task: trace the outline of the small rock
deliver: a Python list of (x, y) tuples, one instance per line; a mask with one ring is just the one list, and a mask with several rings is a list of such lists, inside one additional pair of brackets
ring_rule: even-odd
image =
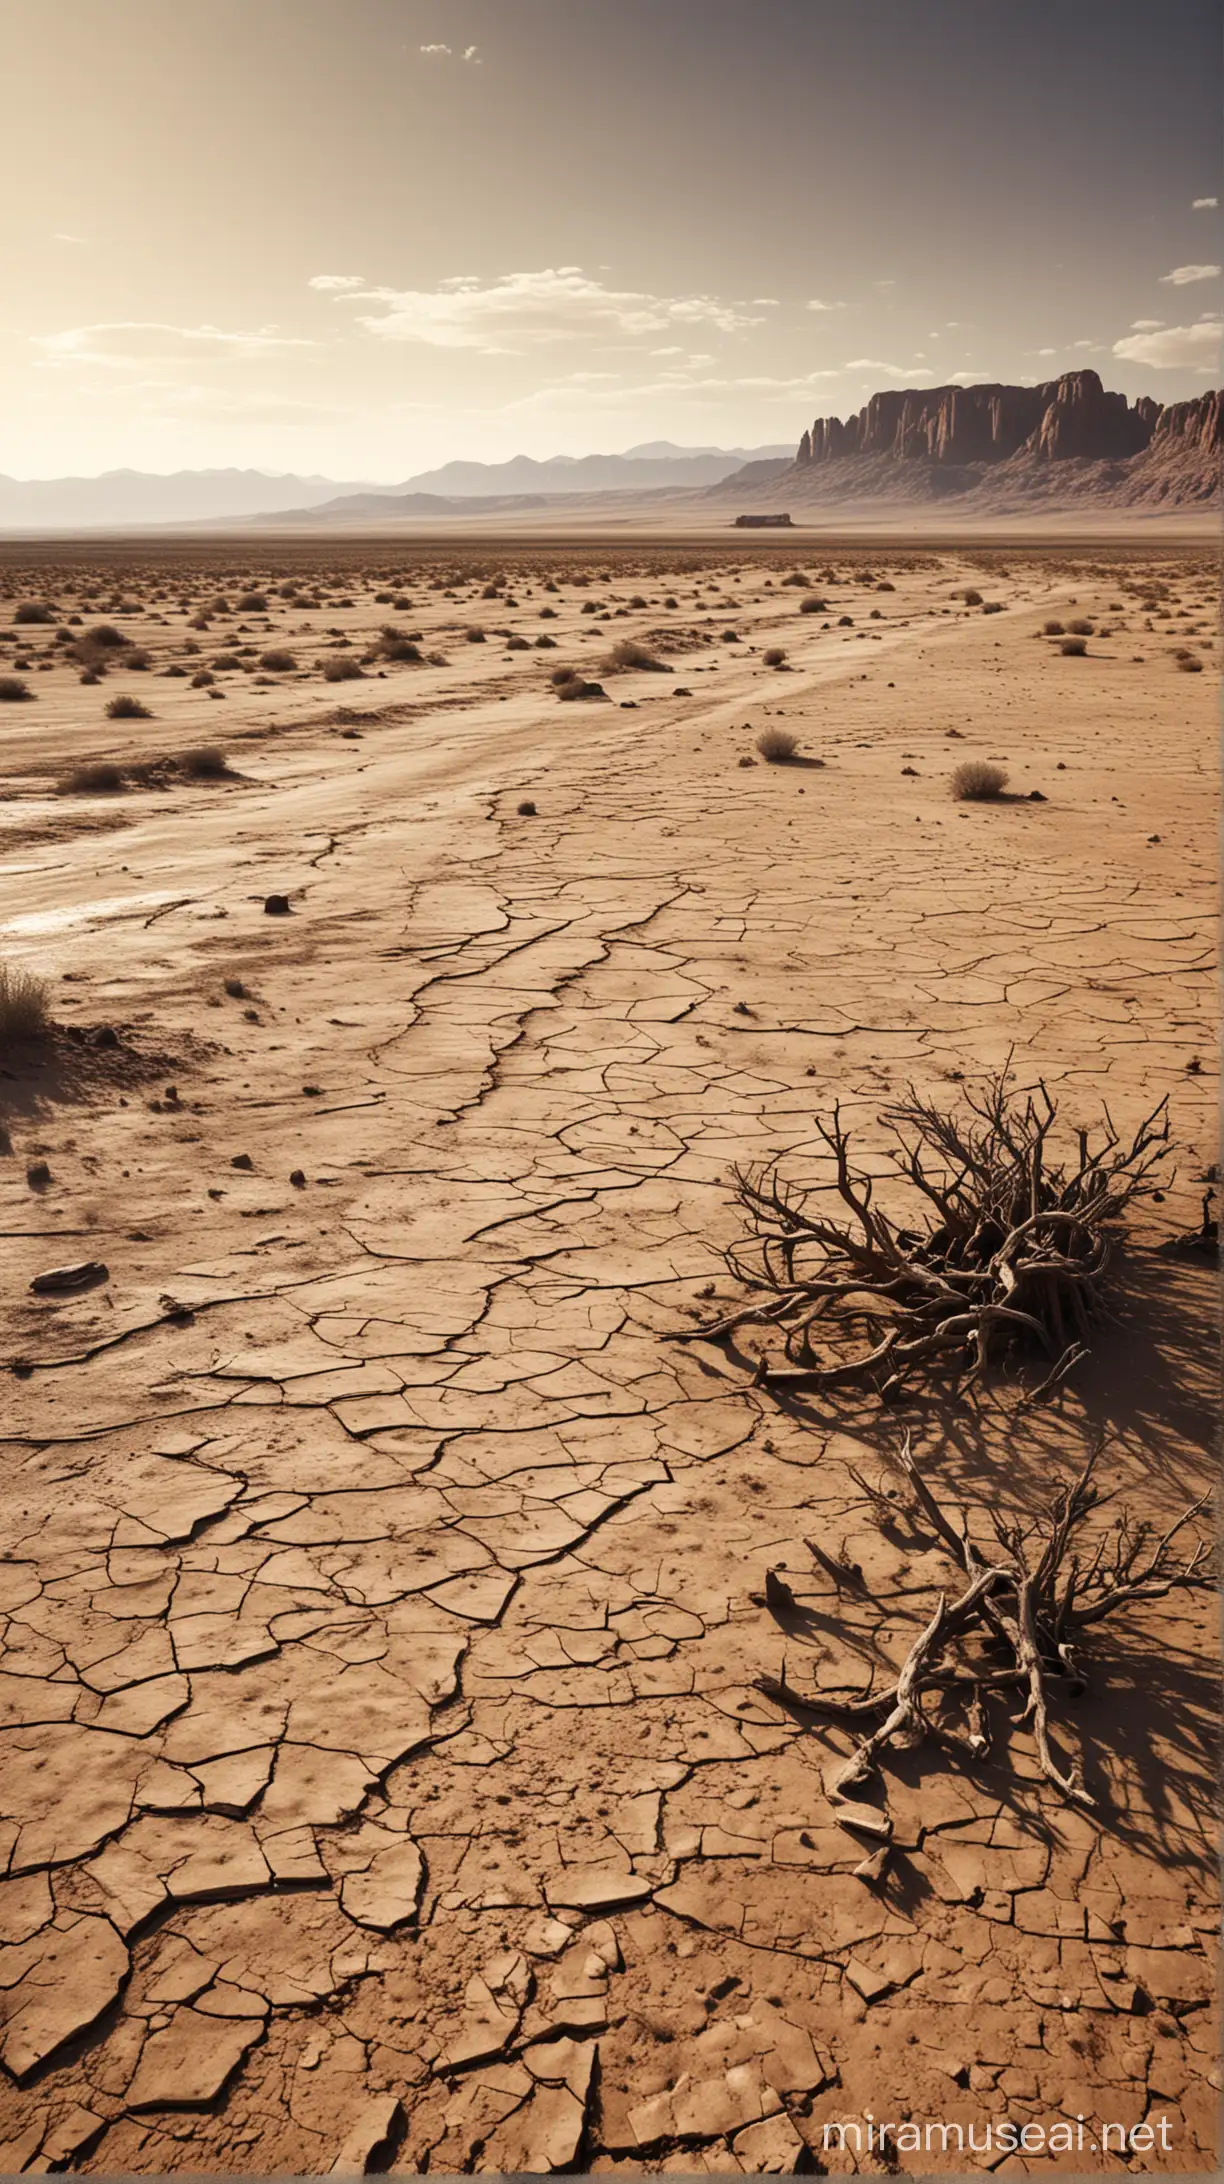
[(519, 816), (537, 816), (537, 807), (534, 801), (529, 799), (522, 799), (515, 808)]
[(298, 1168), (290, 1172), (289, 1182), (294, 1188), (301, 1189), (306, 1187), (306, 1177), (303, 1170)]
[(49, 1270), (34, 1277), (29, 1286), (33, 1293), (41, 1295), (67, 1294), (96, 1286), (109, 1278), (108, 1269), (104, 1262), (86, 1261)]
[(30, 1164), (27, 1168), (27, 1183), (31, 1189), (44, 1189), (52, 1180), (49, 1165), (44, 1161), (37, 1161)]
[(113, 1027), (107, 1024), (103, 1024), (94, 1028), (91, 1035), (91, 1043), (97, 1048), (111, 1049), (117, 1047), (119, 1043), (118, 1035)]
[(253, 1171), (253, 1161), (250, 1155), (245, 1153), (232, 1157), (230, 1165), (235, 1169), (246, 1171)]
[(1029, 801), (1047, 801), (1045, 794), (1038, 789), (1034, 789), (1029, 792)]
[(287, 896), (274, 892), (266, 897), (264, 903), (264, 913), (271, 916), (284, 916), (290, 914), (290, 904)]

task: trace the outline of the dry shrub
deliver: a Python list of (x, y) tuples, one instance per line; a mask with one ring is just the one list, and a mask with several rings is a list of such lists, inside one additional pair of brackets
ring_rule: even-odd
[(1066, 626), (1069, 633), (1076, 635), (1089, 636), (1094, 633), (1094, 626), (1090, 620), (1081, 617), (1069, 621)]
[(1056, 619), (1047, 619), (1043, 625), (1043, 634), (1047, 636), (1060, 636), (1064, 634), (1064, 624)]
[(958, 595), (965, 605), (969, 607), (980, 606), (983, 602), (981, 593), (975, 587), (966, 587), (960, 591)]
[[(215, 678), (212, 672), (207, 669), (202, 669), (191, 675), (191, 688), (205, 688), (214, 684)], [(185, 674), (186, 670), (178, 669), (169, 669), (168, 673)]]
[(74, 768), (57, 786), (60, 794), (111, 794), (120, 792), (125, 784), (119, 767), (111, 761), (86, 761)]
[(257, 590), (251, 590), (240, 595), (237, 601), (237, 609), (241, 612), (250, 612), (265, 613), (268, 608), (268, 600), (266, 594)]
[(322, 665), (323, 680), (331, 683), (363, 678), (363, 672), (357, 661), (336, 654), (325, 659)]
[(150, 709), (140, 700), (128, 694), (118, 694), (107, 703), (105, 710), (107, 717), (111, 719), (148, 719), (153, 717)]
[(998, 799), (1005, 788), (1008, 776), (1005, 770), (994, 763), (982, 760), (967, 760), (958, 765), (951, 776), (952, 795), (958, 800), (982, 801)]
[(572, 671), (567, 678), (554, 685), (558, 698), (565, 701), (603, 698), (606, 694), (600, 683), (586, 680), (583, 676)]
[(1202, 672), (1203, 662), (1196, 656), (1189, 654), (1177, 660), (1178, 671), (1189, 673), (1197, 673)]
[(0, 702), (21, 702), (33, 699), (34, 695), (25, 681), (19, 676), (4, 675), (0, 677)]
[(756, 739), (756, 750), (771, 764), (785, 763), (793, 759), (798, 748), (798, 736), (791, 731), (774, 725), (763, 730)]
[(801, 614), (816, 614), (828, 612), (827, 601), (816, 594), (810, 594), (801, 600), (799, 610)]
[(0, 964), (0, 1052), (8, 1045), (43, 1037), (50, 1028), (49, 1007), (49, 988), (46, 981), (32, 974)]
[(1059, 646), (1060, 654), (1067, 657), (1082, 657), (1086, 655), (1087, 649), (1086, 639), (1081, 636), (1065, 637)]
[(261, 668), (270, 672), (284, 673), (294, 671), (298, 665), (294, 653), (284, 648), (273, 648), (260, 655), (259, 663)]
[(225, 778), (230, 773), (225, 752), (218, 746), (191, 747), (181, 755), (179, 762), (181, 769), (189, 778), (199, 780), (213, 780)]
[(17, 606), (13, 618), (16, 625), (49, 624), (56, 620), (52, 606), (39, 602), (22, 602)]
[(81, 643), (92, 650), (122, 649), (128, 645), (129, 641), (115, 625), (104, 624), (93, 627), (85, 635)]
[(380, 632), (376, 656), (394, 663), (413, 664), (423, 664), (424, 656), (418, 644), (392, 625), (386, 625)]
[(665, 663), (652, 654), (648, 649), (633, 639), (622, 638), (600, 662), (600, 673), (611, 673), (633, 669), (646, 671), (667, 672)]
[(786, 653), (784, 648), (776, 646), (770, 646), (762, 654), (763, 664), (767, 667), (774, 669), (782, 668), (786, 663)]

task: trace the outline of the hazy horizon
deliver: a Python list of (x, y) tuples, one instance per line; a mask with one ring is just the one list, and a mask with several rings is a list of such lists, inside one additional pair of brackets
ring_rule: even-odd
[(1218, 11), (1203, 0), (1170, 0), (1158, 23), (1134, 0), (1036, 1), (1006, 17), (947, 0), (932, 13), (884, 0), (870, 12), (807, 0), (627, 0), (568, 8), (552, 0), (374, 0), (223, 0), (125, 0), (103, 12), (79, 0), (8, 0), (5, 49), (11, 87), (0, 241), (7, 276), (0, 322), (0, 472), (22, 478), (233, 467), (392, 483), (451, 461), (582, 455), (662, 439), (699, 448), (792, 443), (815, 414), (848, 415), (880, 387), (999, 381), (1032, 384), (1085, 364), (1120, 392), (1177, 402), (1213, 384), (1219, 365)]

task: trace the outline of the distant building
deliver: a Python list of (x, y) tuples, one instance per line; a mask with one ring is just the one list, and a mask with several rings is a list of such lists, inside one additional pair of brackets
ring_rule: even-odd
[(789, 513), (766, 513), (764, 514), (742, 514), (734, 519), (734, 527), (761, 528), (792, 527), (792, 519)]

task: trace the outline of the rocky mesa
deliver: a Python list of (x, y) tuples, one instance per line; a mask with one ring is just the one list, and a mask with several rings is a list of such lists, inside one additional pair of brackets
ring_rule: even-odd
[(1105, 388), (1096, 372), (1084, 368), (1032, 387), (997, 384), (880, 391), (852, 418), (820, 417), (803, 434), (793, 463), (772, 482), (777, 505), (848, 500), (931, 501), (957, 498), (970, 509), (993, 513), (1026, 506), (1089, 503), (1120, 507), (1200, 507), (1219, 498), (1224, 434), (1224, 395), (1219, 388), (1170, 406), (1144, 395), (1133, 402)]

